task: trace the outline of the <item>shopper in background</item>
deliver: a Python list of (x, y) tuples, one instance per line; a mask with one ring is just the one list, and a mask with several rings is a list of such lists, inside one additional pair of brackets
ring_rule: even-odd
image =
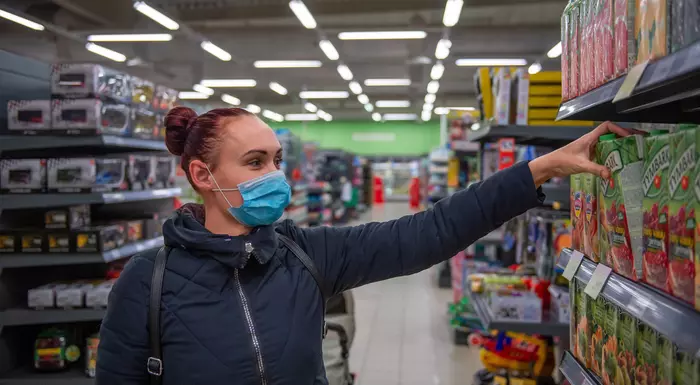
[[(310, 272), (280, 240), (280, 235), (288, 236), (308, 254), (320, 273), (322, 289), (334, 295), (361, 285), (421, 271), (450, 257), (515, 216), (544, 202), (539, 186), (551, 178), (587, 171), (608, 179), (609, 170), (589, 160), (598, 136), (610, 131), (625, 136), (628, 132), (608, 122), (568, 145), (532, 161), (520, 163), (435, 204), (434, 209), (384, 223), (370, 223), (354, 227), (324, 227), (301, 229), (289, 220), (275, 225), (290, 199), (290, 189), (281, 170), (282, 150), (273, 130), (254, 115), (242, 109), (216, 109), (198, 117), (190, 108), (176, 107), (166, 117), (168, 150), (181, 158), (182, 169), (205, 203), (184, 205), (162, 226), (166, 245), (170, 248), (161, 301), (161, 335), (163, 355), (162, 383), (166, 385), (273, 384), (326, 384), (321, 348), (323, 325), (322, 293)], [(149, 357), (148, 310), (155, 250), (137, 255), (129, 262), (110, 295), (108, 310), (101, 329), (96, 378), (99, 385), (149, 384), (146, 366)]]

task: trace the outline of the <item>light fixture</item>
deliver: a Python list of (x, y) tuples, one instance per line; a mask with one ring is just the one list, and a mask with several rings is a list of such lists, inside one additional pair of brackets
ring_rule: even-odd
[(373, 113), (371, 116), (373, 120), (377, 122), (381, 121), (382, 117), (381, 114), (377, 113)]
[(426, 122), (430, 120), (431, 116), (431, 110), (423, 110), (421, 114), (421, 119)]
[(450, 40), (446, 39), (442, 39), (438, 41), (435, 52), (435, 55), (437, 59), (442, 60), (448, 57), (449, 55), (452, 44)]
[(463, 5), (463, 0), (447, 0), (443, 17), (443, 24), (447, 27), (452, 27), (457, 24), (459, 20)]
[(99, 34), (97, 35), (89, 35), (87, 38), (88, 41), (97, 42), (167, 42), (172, 40), (173, 36), (170, 34)]
[(228, 94), (222, 94), (221, 96), (221, 100), (226, 103), (232, 105), (237, 106), (241, 104), (241, 103), (240, 99)]
[(307, 102), (304, 105), (305, 110), (306, 110), (313, 113), (317, 112), (318, 108), (313, 103)]
[(422, 39), (426, 38), (427, 34), (425, 31), (369, 31), (367, 32), (343, 32), (339, 33), (338, 38), (341, 40), (383, 40), (406, 39)]
[(210, 95), (204, 94), (198, 92), (192, 91), (183, 91), (178, 93), (178, 98), (183, 100), (192, 99), (207, 99), (211, 96)]
[(254, 104), (249, 104), (245, 109), (250, 112), (254, 114), (257, 114), (261, 112), (261, 108), (258, 106)]
[(256, 87), (256, 81), (252, 79), (202, 79), (199, 84), (204, 85), (202, 86), (217, 88), (217, 87), (226, 88), (233, 88), (252, 87)]
[(487, 59), (485, 58), (466, 58), (462, 59), (458, 59), (456, 62), (457, 66), (518, 66), (523, 66), (527, 64), (527, 61), (524, 59), (502, 58)]
[(293, 0), (289, 2), (289, 6), (292, 11), (299, 20), (304, 27), (308, 29), (313, 29), (317, 27), (317, 24), (314, 18), (304, 3), (300, 0)]
[(0, 17), (24, 26), (37, 31), (42, 31), (46, 28), (43, 25), (27, 19), (11, 13), (7, 12), (3, 10), (0, 10)]
[(349, 93), (346, 91), (303, 91), (298, 94), (301, 99), (344, 99), (349, 97)]
[(409, 100), (379, 100), (374, 104), (379, 108), (406, 108), (411, 106), (411, 104)]
[(440, 80), (442, 77), (444, 73), (445, 68), (442, 62), (438, 62), (433, 65), (433, 66), (430, 73), (431, 79), (436, 80)]
[(410, 114), (385, 114), (383, 115), (383, 119), (387, 121), (411, 120), (416, 120), (417, 116), (418, 115), (409, 113)]
[(134, 9), (155, 21), (170, 30), (179, 30), (179, 24), (159, 11), (153, 8), (144, 2), (138, 1), (133, 4)]
[(209, 41), (205, 41), (201, 43), (201, 48), (223, 61), (229, 61), (233, 58), (228, 52), (217, 46)]
[(346, 65), (342, 64), (337, 66), (337, 71), (341, 77), (342, 78), (347, 81), (349, 81), (353, 79), (353, 75), (350, 69)]
[(105, 57), (118, 62), (122, 62), (126, 61), (126, 56), (118, 52), (112, 50), (93, 43), (87, 43), (85, 46), (87, 50), (94, 53)]
[(333, 45), (329, 40), (322, 40), (318, 43), (320, 48), (324, 53), (328, 59), (334, 61), (339, 59), (339, 54), (335, 47)]
[(562, 46), (561, 42), (558, 42), (557, 44), (548, 51), (547, 56), (550, 58), (554, 58), (559, 57), (562, 53)]
[(443, 107), (438, 107), (434, 109), (435, 114), (440, 115), (445, 115), (449, 113), (449, 108)]
[(298, 114), (286, 114), (284, 117), (285, 120), (290, 121), (315, 121), (319, 119), (318, 115), (313, 113), (309, 114), (300, 113)]
[(364, 84), (368, 87), (390, 87), (411, 86), (411, 79), (367, 79)]
[(374, 106), (370, 103), (366, 103), (365, 105), (364, 103), (364, 109), (368, 112), (372, 112), (374, 110)]
[(270, 110), (263, 110), (262, 115), (266, 118), (277, 122), (281, 122), (284, 121), (284, 116)]
[(443, 107), (446, 108), (449, 110), (453, 110), (470, 111), (475, 111), (475, 108), (473, 107)]
[(369, 103), (369, 99), (367, 95), (363, 94), (361, 94), (357, 96), (357, 100), (362, 104), (366, 104)]
[(424, 98), (425, 103), (433, 104), (436, 100), (436, 95), (434, 94), (426, 94), (425, 99)]
[(440, 85), (438, 81), (436, 80), (432, 80), (434, 81), (430, 81), (427, 86), (427, 93), (431, 94), (435, 94), (438, 92)]
[(260, 60), (254, 62), (254, 67), (257, 68), (317, 68), (322, 66), (322, 62), (318, 60)]
[(332, 119), (332, 115), (324, 111), (319, 109), (317, 112), (317, 116), (324, 120), (325, 121), (331, 121)]
[(428, 111), (432, 111), (434, 107), (434, 105), (430, 103), (425, 103), (423, 106), (423, 111), (428, 110)]
[(532, 75), (537, 73), (541, 71), (542, 69), (542, 67), (540, 63), (534, 62), (536, 63), (531, 64), (528, 69), (528, 73)]
[(361, 94), (363, 91), (361, 86), (357, 81), (353, 81), (349, 83), (349, 87), (352, 92), (357, 95)]
[(212, 96), (215, 92), (214, 90), (208, 87), (204, 86), (200, 84), (197, 84), (193, 86), (193, 90), (200, 93)]
[(281, 95), (287, 95), (288, 91), (287, 89), (280, 84), (276, 82), (272, 82), (268, 84), (271, 90)]

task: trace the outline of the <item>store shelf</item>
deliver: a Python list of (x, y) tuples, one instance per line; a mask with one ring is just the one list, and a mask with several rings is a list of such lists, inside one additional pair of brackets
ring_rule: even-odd
[(495, 320), (483, 294), (473, 293), (468, 287), (465, 290), (485, 329), (490, 330), (500, 330), (549, 336), (556, 336), (564, 338), (568, 338), (570, 333), (570, 327), (568, 323), (561, 323), (549, 320), (549, 314), (545, 314), (543, 321), (539, 323), (518, 321), (501, 321)]
[[(681, 349), (692, 352), (700, 352), (700, 327), (686, 327), (692, 325), (700, 325), (700, 313), (694, 310), (690, 305), (685, 303), (642, 283), (632, 281), (612, 272), (600, 294), (608, 300), (667, 337)], [(574, 276), (584, 284), (588, 283), (597, 264), (590, 260), (585, 258)], [(572, 249), (564, 249), (560, 255), (557, 267), (565, 268), (572, 254)]]
[(132, 243), (119, 248), (102, 253), (44, 253), (34, 254), (30, 253), (24, 254), (0, 254), (0, 270), (6, 268), (17, 268), (47, 266), (72, 265), (78, 264), (101, 263), (115, 261), (138, 253), (147, 250), (153, 249), (162, 246), (164, 241), (163, 237), (159, 237), (140, 242)]
[(572, 385), (600, 385), (601, 383), (597, 377), (579, 363), (577, 359), (568, 351), (566, 351), (559, 366), (559, 369), (569, 382)]
[(82, 204), (110, 204), (151, 200), (170, 198), (180, 196), (182, 192), (181, 188), (173, 188), (150, 190), (101, 193), (65, 194), (8, 194), (0, 195), (0, 210), (8, 209), (43, 208), (75, 205)]
[(520, 126), (516, 125), (494, 126), (483, 122), (478, 130), (472, 130), (468, 132), (468, 139), (471, 141), (477, 141), (482, 143), (493, 142), (505, 137), (515, 138), (516, 143), (521, 144), (560, 146), (577, 139), (590, 131), (593, 127), (567, 126)]
[(614, 103), (612, 101), (623, 83), (624, 77), (617, 79), (561, 105), (557, 120), (573, 119), (583, 120), (660, 123), (668, 123), (689, 122), (700, 123), (700, 110), (698, 106), (700, 91), (700, 40), (679, 51), (650, 63), (647, 67), (630, 97)]
[(82, 370), (71, 370), (63, 372), (53, 373), (40, 373), (30, 369), (22, 368), (9, 373), (4, 377), (0, 379), (0, 385), (95, 385), (95, 379), (86, 377)]
[(541, 185), (542, 191), (546, 196), (544, 203), (545, 206), (551, 206), (561, 210), (569, 210), (570, 206), (570, 185), (566, 184), (548, 184)]
[(0, 327), (28, 325), (55, 324), (63, 323), (80, 322), (100, 321), (104, 316), (106, 309), (48, 309), (44, 310), (24, 309), (8, 309), (0, 312)]
[(168, 151), (163, 140), (154, 140), (131, 138), (107, 135), (83, 136), (16, 136), (0, 136), (0, 153), (5, 152), (26, 150), (67, 148), (102, 147), (118, 148), (140, 150), (149, 150)]

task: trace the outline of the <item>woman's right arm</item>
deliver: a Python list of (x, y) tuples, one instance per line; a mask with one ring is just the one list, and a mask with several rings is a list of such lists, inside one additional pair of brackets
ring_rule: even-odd
[(149, 353), (147, 321), (149, 289), (141, 277), (152, 272), (152, 265), (145, 258), (135, 257), (125, 268), (110, 293), (107, 311), (101, 327), (96, 372), (96, 385), (147, 385), (149, 381), (146, 365)]

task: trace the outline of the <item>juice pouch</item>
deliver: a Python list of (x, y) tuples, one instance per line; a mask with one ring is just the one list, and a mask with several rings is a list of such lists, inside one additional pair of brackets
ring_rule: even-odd
[(580, 9), (581, 3), (579, 0), (573, 0), (570, 4), (569, 10), (570, 14), (569, 43), (570, 61), (569, 72), (569, 94), (570, 98), (575, 98), (581, 94), (580, 82), (581, 66), (580, 54), (581, 44), (580, 42), (581, 38), (581, 30)]
[(603, 343), (601, 359), (601, 375), (604, 385), (612, 385), (620, 383), (614, 381), (618, 370), (618, 361), (617, 363), (619, 344), (617, 336), (617, 331), (619, 324), (620, 310), (613, 304), (606, 301), (605, 310), (605, 318), (603, 328)]
[(583, 222), (584, 199), (582, 191), (582, 174), (576, 174), (571, 176), (570, 183), (571, 192), (570, 199), (572, 230), (572, 248), (576, 250), (583, 251), (584, 220)]
[(597, 0), (595, 12), (596, 25), (595, 52), (596, 69), (595, 70), (595, 86), (597, 87), (607, 82), (612, 79), (615, 73), (614, 64), (614, 40), (613, 31), (614, 31), (613, 4), (614, 0)]
[(590, 356), (590, 369), (599, 376), (602, 376), (602, 364), (604, 340), (604, 330), (606, 318), (607, 302), (601, 295), (597, 299), (587, 298), (591, 301), (592, 329), (590, 343), (591, 347), (589, 352)]
[(694, 380), (695, 372), (693, 354), (681, 350), (676, 347), (676, 355), (673, 367), (673, 384), (695, 384)]
[(586, 367), (590, 367), (590, 356), (591, 346), (590, 342), (591, 338), (591, 307), (593, 299), (586, 294), (584, 292), (585, 287), (577, 282), (576, 288), (577, 292), (576, 297), (576, 314), (577, 318), (576, 331), (576, 348), (577, 346), (576, 356), (580, 362), (584, 364)]
[(582, 177), (584, 208), (583, 218), (584, 222), (583, 247), (583, 253), (595, 262), (599, 262), (598, 253), (599, 249), (598, 236), (598, 218), (597, 195), (598, 177), (589, 173), (585, 173)]
[(656, 332), (650, 327), (640, 322), (639, 321), (636, 342), (637, 358), (636, 367), (634, 375), (636, 385), (646, 385), (657, 384), (657, 337)]
[(669, 199), (668, 192), (668, 178), (671, 155), (670, 150), (670, 136), (663, 131), (653, 131), (651, 136), (645, 138), (645, 155), (642, 185), (644, 191), (643, 208), (643, 245), (644, 249), (642, 271), (642, 280), (658, 288), (668, 291), (668, 203)]
[(636, 319), (624, 311), (620, 311), (620, 318), (618, 322), (618, 327), (617, 331), (618, 339), (617, 369), (612, 384), (632, 384), (633, 382), (636, 363), (636, 341), (637, 323)]
[(635, 0), (614, 0), (615, 4), (614, 17), (615, 21), (614, 34), (615, 47), (614, 58), (615, 76), (620, 76), (626, 73), (629, 66), (635, 62), (636, 56), (636, 49), (634, 28), (635, 8)]
[(657, 384), (665, 384), (669, 385), (673, 383), (673, 367), (676, 356), (675, 347), (666, 337), (658, 333), (657, 354), (658, 359), (657, 364)]
[(609, 180), (600, 179), (598, 204), (600, 225), (599, 234), (599, 257), (602, 263), (609, 265), (618, 273), (634, 280), (638, 279), (637, 274), (641, 275), (642, 241), (642, 209), (643, 191), (641, 186), (643, 164), (642, 159), (644, 140), (639, 134), (616, 139), (614, 134), (607, 134), (600, 137), (599, 142), (596, 147), (596, 158), (599, 164), (605, 165), (611, 172), (611, 176)]
[(670, 141), (673, 150), (669, 177), (669, 267), (669, 286), (673, 295), (690, 303), (694, 303), (695, 267), (694, 263), (695, 239), (695, 210), (693, 201), (695, 196), (694, 189), (696, 146), (696, 129), (683, 127), (680, 131), (671, 135)]

